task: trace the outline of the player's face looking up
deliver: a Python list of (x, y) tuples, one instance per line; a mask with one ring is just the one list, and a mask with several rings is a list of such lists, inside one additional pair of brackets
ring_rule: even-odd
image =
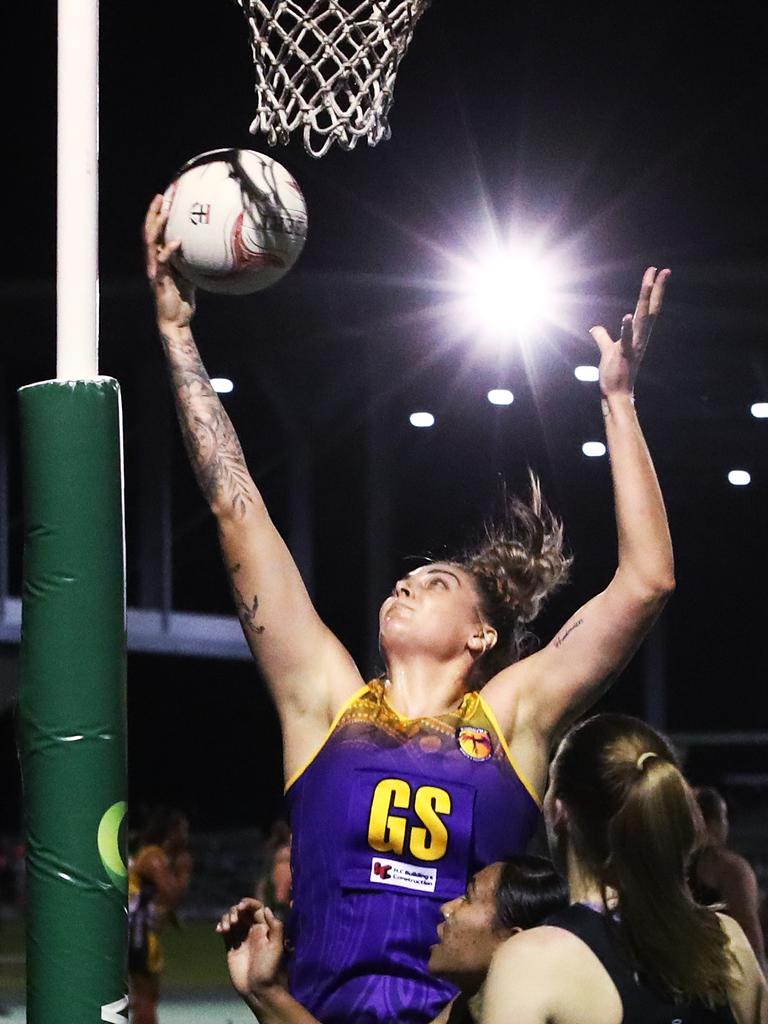
[(498, 928), (496, 895), (501, 881), (502, 863), (494, 863), (475, 874), (470, 882), (464, 895), (448, 902), (441, 907), (443, 920), (438, 927), (439, 942), (432, 946), (428, 965), (430, 972), (452, 981), (465, 990), (479, 985), (487, 973), (493, 954), (501, 943), (518, 929)]
[(495, 630), (483, 621), (480, 609), (480, 598), (471, 574), (454, 563), (442, 562), (421, 566), (397, 581), (390, 596), (383, 603), (380, 614), (380, 644), (385, 657), (391, 653), (404, 654), (415, 652), (430, 654), (441, 660), (468, 652), (473, 656), (479, 655), (495, 641)]

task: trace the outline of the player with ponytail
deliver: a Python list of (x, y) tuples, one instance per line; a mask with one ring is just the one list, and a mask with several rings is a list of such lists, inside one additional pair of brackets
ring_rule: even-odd
[(216, 521), (237, 607), (247, 640), (276, 704), (282, 729), (287, 799), (291, 818), (293, 897), (290, 974), (293, 994), (325, 1024), (425, 1024), (456, 992), (428, 973), (427, 961), (442, 903), (459, 895), (476, 870), (524, 851), (539, 818), (539, 800), (554, 739), (611, 684), (654, 622), (674, 585), (671, 544), (661, 494), (633, 405), (634, 384), (670, 272), (647, 269), (634, 315), (625, 316), (617, 341), (599, 326), (590, 333), (600, 349), (600, 385), (614, 487), (618, 535), (618, 570), (606, 587), (574, 615), (548, 645), (528, 654), (526, 631), (546, 598), (568, 575), (560, 523), (548, 512), (535, 482), (529, 503), (513, 498), (477, 546), (454, 559), (421, 565), (398, 581), (380, 611), (380, 642), (385, 676), (367, 684), (342, 644), (321, 621), (246, 465), (234, 428), (208, 378), (191, 332), (195, 290), (175, 277), (169, 262), (176, 242), (165, 238), (160, 196), (148, 211), (145, 230), (147, 268), (182, 431), (194, 471)]
[(567, 875), (572, 906), (551, 916), (544, 925), (507, 942), (497, 956), (489, 976), (482, 1024), (583, 1024), (673, 1024), (766, 1024), (768, 1003), (765, 981), (744, 933), (734, 920), (695, 903), (687, 884), (688, 863), (700, 837), (701, 820), (696, 802), (667, 741), (646, 723), (625, 715), (597, 715), (573, 729), (564, 739), (554, 761), (544, 810), (553, 856)]

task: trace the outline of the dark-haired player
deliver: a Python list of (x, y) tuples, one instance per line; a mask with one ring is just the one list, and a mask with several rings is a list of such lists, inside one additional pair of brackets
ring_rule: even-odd
[(484, 866), (525, 850), (539, 815), (538, 801), (553, 739), (609, 686), (649, 629), (673, 588), (672, 550), (662, 498), (633, 404), (634, 383), (670, 272), (647, 269), (634, 315), (625, 316), (617, 342), (602, 327), (591, 330), (600, 350), (600, 384), (614, 485), (618, 535), (618, 568), (608, 587), (581, 608), (543, 649), (521, 658), (521, 637), (549, 592), (564, 579), (568, 561), (562, 550), (561, 529), (534, 488), (530, 502), (512, 501), (507, 514), (474, 549), (451, 561), (423, 565), (398, 581), (380, 613), (380, 641), (387, 677), (367, 685), (343, 645), (322, 622), (249, 473), (235, 431), (208, 379), (189, 326), (194, 310), (193, 290), (173, 275), (168, 260), (178, 243), (164, 241), (160, 196), (150, 205), (145, 228), (147, 267), (182, 431), (195, 473), (215, 518), (243, 629), (275, 701), (282, 727), (285, 773), (293, 839), (292, 992), (325, 1024), (430, 1021), (455, 991), (427, 972), (427, 957), (442, 903), (462, 892), (470, 875)]
[[(523, 930), (534, 927), (567, 905), (566, 886), (549, 861), (542, 857), (523, 855), (483, 868), (473, 876), (464, 894), (440, 907), (442, 919), (437, 929), (437, 941), (431, 946), (428, 967), (432, 974), (450, 982), (458, 988), (460, 994), (440, 1012), (433, 1024), (472, 1024), (479, 1019), (482, 1001), (481, 990), (494, 953), (506, 939)], [(223, 915), (217, 927), (225, 940), (229, 972), (234, 987), (263, 1024), (317, 1024), (316, 1020), (282, 987), (280, 969), (283, 953), (283, 927), (271, 909), (252, 899), (245, 899)]]

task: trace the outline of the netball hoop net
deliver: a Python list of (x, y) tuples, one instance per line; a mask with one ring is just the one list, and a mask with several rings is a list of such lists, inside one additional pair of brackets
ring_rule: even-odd
[(314, 157), (323, 157), (334, 143), (344, 150), (352, 150), (363, 136), (371, 147), (391, 135), (387, 117), (392, 105), (396, 74), (412, 39), (415, 25), (431, 0), (237, 0), (250, 24), (256, 79), (257, 112), (249, 131), (266, 135), (269, 145), (286, 144), (293, 131), (301, 127), (305, 149)]

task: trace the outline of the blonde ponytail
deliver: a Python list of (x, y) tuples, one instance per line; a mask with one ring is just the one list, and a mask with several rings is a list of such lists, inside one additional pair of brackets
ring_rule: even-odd
[(568, 808), (571, 836), (576, 855), (603, 888), (617, 891), (620, 927), (628, 950), (648, 983), (679, 1000), (698, 1000), (710, 1006), (725, 1004), (733, 963), (726, 936), (715, 913), (694, 903), (687, 882), (688, 863), (700, 836), (701, 820), (696, 802), (667, 741), (644, 722), (628, 716), (607, 714), (594, 716), (573, 729), (563, 741), (553, 766), (552, 783), (555, 793)]

